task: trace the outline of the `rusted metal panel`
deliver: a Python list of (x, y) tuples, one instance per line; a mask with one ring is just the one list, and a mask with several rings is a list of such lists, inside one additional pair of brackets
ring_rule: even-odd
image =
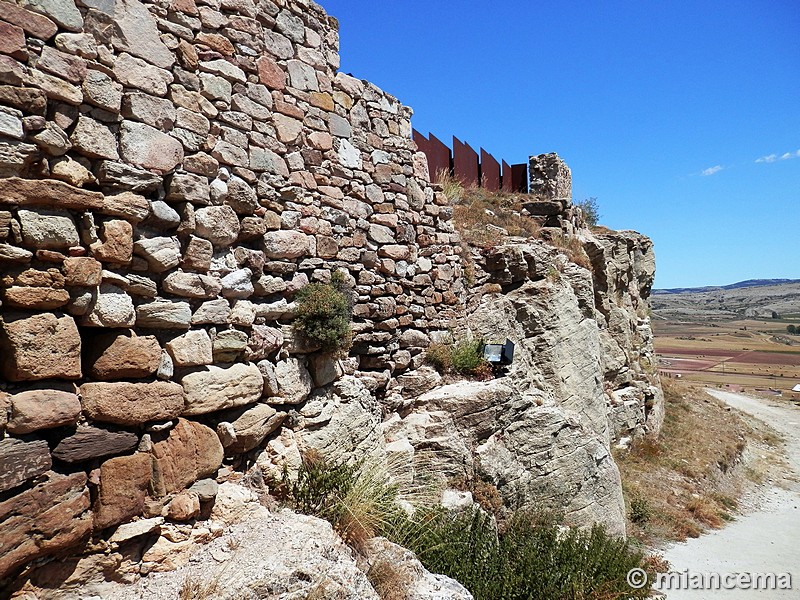
[(467, 143), (463, 143), (454, 136), (453, 139), (453, 153), (454, 177), (466, 187), (477, 187), (479, 184), (479, 160), (478, 155)]
[(443, 174), (452, 175), (452, 157), (450, 148), (432, 134), (429, 134), (429, 153), (427, 153), (431, 178), (435, 182), (439, 181)]
[(512, 170), (510, 165), (504, 160), (502, 160), (502, 191), (509, 193), (513, 193), (512, 178)]
[(496, 192), (500, 190), (501, 176), (500, 164), (493, 156), (481, 148), (480, 153), (481, 158), (480, 160), (481, 186), (487, 190)]
[(412, 129), (412, 139), (417, 144), (418, 150), (424, 152), (427, 156), (429, 143), (426, 137), (415, 129)]
[(439, 180), (443, 172), (449, 174), (451, 171), (451, 156), (450, 149), (432, 134), (429, 134), (429, 139), (416, 130), (412, 130), (413, 138), (419, 150), (425, 153), (427, 159), (431, 181), (435, 182)]
[(528, 167), (526, 163), (513, 165), (511, 167), (512, 191), (520, 193), (528, 193)]

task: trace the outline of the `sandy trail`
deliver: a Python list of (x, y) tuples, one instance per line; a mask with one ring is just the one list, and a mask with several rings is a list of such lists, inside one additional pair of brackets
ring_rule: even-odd
[(769, 487), (758, 508), (741, 516), (725, 528), (668, 548), (664, 557), (671, 563), (673, 571), (681, 572), (686, 569), (691, 573), (791, 573), (793, 590), (695, 590), (665, 591), (669, 600), (762, 599), (767, 600), (800, 599), (800, 487), (796, 479), (800, 471), (800, 408), (792, 407), (772, 401), (753, 398), (739, 394), (708, 389), (709, 393), (734, 408), (760, 419), (778, 431), (785, 437), (788, 463), (793, 472), (786, 475), (794, 478)]

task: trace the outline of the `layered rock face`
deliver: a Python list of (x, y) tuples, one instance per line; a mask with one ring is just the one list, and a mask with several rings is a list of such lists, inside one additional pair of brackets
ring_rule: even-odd
[[(34, 560), (76, 551), (136, 517), (187, 521), (209, 512), (219, 466), (246, 453), (264, 474), (287, 465), (296, 469), (302, 448), (314, 447), (338, 460), (354, 460), (371, 453), (409, 455), (435, 449), (443, 473), (455, 476), (478, 469), (507, 496), (525, 494), (526, 502), (565, 510), (578, 525), (601, 519), (620, 532), (621, 508), (618, 475), (608, 451), (612, 439), (657, 429), (662, 414), (644, 302), (654, 273), (649, 241), (635, 234), (589, 235), (570, 204), (565, 166), (543, 157), (536, 210), (544, 211), (547, 226), (580, 233), (593, 268), (583, 270), (543, 243), (508, 245), (477, 259), (478, 284), (500, 284), (504, 293), (466, 295), (465, 265), (447, 198), (429, 182), (426, 159), (410, 139), (410, 109), (367, 82), (339, 73), (337, 22), (308, 0), (113, 0), (0, 2), (0, 435), (0, 586)], [(326, 282), (338, 269), (353, 289), (354, 346), (344, 360), (319, 353), (293, 335), (294, 293), (310, 282)], [(441, 377), (424, 364), (424, 349), (451, 329), (516, 341), (519, 355), (508, 374), (492, 383), (439, 388)]]

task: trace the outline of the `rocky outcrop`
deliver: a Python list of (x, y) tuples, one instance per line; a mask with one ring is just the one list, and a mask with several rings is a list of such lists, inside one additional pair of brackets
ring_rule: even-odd
[(257, 598), (295, 599), (319, 597), (361, 600), (381, 598), (370, 581), (376, 567), (391, 567), (397, 592), (413, 600), (472, 600), (472, 595), (454, 580), (428, 572), (412, 553), (381, 538), (370, 540), (365, 555), (360, 557), (340, 539), (327, 521), (284, 510), (272, 512), (259, 504), (255, 494), (241, 486), (226, 484), (221, 486), (211, 520), (190, 525), (169, 525), (161, 517), (142, 520), (118, 527), (108, 541), (105, 555), (89, 555), (52, 564), (36, 572), (26, 588), (40, 599), (76, 600), (88, 597), (166, 600), (181, 597), (210, 597), (222, 599)]

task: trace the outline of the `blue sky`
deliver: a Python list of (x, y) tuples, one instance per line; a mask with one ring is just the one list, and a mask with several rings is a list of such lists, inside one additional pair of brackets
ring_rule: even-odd
[(615, 229), (636, 229), (654, 238), (658, 261), (657, 288), (725, 284), (752, 278), (800, 278), (800, 41), (800, 4), (797, 0), (591, 1), (533, 2), (529, 0), (459, 1), (447, 0), (321, 0), (328, 13), (340, 19), (342, 70), (369, 80), (414, 108), (413, 127), (448, 141), (453, 134), (510, 162), (526, 162), (528, 155), (556, 151), (573, 169), (573, 198), (597, 197), (603, 223)]

